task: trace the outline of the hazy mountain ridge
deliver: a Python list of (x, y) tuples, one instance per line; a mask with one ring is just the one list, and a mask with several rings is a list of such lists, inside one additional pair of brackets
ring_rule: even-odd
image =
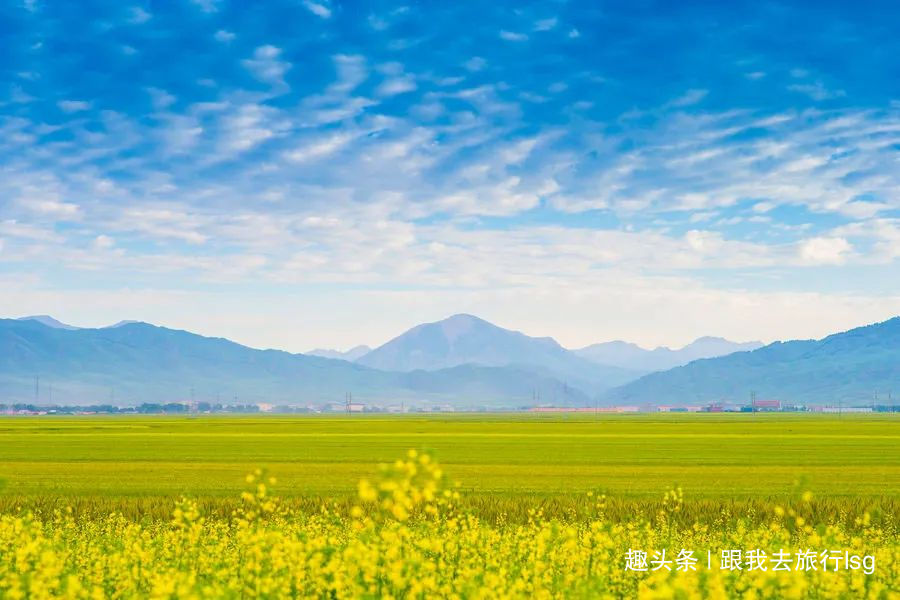
[(71, 330), (81, 329), (75, 326), (64, 323), (48, 315), (32, 315), (18, 318), (15, 320), (24, 321), (33, 320), (52, 328)]
[[(35, 320), (0, 320), (0, 404), (13, 402), (87, 404), (107, 402), (125, 405), (147, 402), (184, 401), (190, 399), (229, 403), (274, 403), (295, 404), (341, 402), (348, 391), (359, 401), (385, 404), (404, 401), (409, 405), (420, 403), (451, 403), (461, 407), (514, 407), (529, 403), (535, 394), (549, 398), (566, 384), (540, 374), (509, 367), (479, 367), (447, 372), (391, 373), (344, 361), (273, 350), (256, 350), (222, 338), (212, 338), (142, 323), (132, 323), (113, 328), (67, 330), (49, 327)], [(587, 395), (574, 389), (571, 397), (587, 403)], [(35, 377), (40, 377), (39, 395), (35, 399)]]
[(739, 352), (722, 357), (698, 360), (667, 371), (650, 374), (605, 393), (602, 398), (608, 403), (703, 404), (710, 402), (748, 402), (752, 391), (759, 397), (808, 404), (835, 404), (839, 402), (869, 403), (877, 392), (884, 398), (890, 393), (900, 393), (900, 316), (887, 321), (830, 335), (819, 340), (803, 340), (774, 343), (752, 351)]
[[(0, 319), (0, 403), (115, 403), (121, 405), (194, 399), (227, 403), (318, 404), (343, 401), (346, 391), (359, 401), (377, 404), (451, 404), (461, 408), (489, 407), (508, 408), (539, 404), (585, 406), (599, 400), (607, 404), (656, 404), (693, 405), (720, 402), (746, 403), (751, 395), (807, 404), (871, 401), (874, 393), (900, 393), (900, 317), (815, 340), (777, 342), (754, 350), (695, 360), (685, 365), (646, 375), (609, 390), (616, 377), (633, 377), (633, 371), (592, 363), (559, 346), (552, 338), (536, 338), (500, 328), (470, 315), (458, 315), (444, 321), (420, 325), (353, 362), (274, 350), (257, 350), (226, 340), (135, 322), (97, 329), (65, 327), (54, 319)], [(691, 346), (698, 352), (733, 348), (733, 343), (717, 338), (703, 338)], [(614, 342), (618, 356), (646, 356), (647, 351), (622, 342)], [(366, 361), (411, 369), (382, 370), (361, 364)], [(36, 399), (35, 378), (41, 378)]]
[(615, 366), (599, 365), (576, 355), (548, 337), (530, 337), (521, 332), (504, 329), (472, 315), (458, 314), (436, 322), (422, 324), (412, 328), (358, 359), (356, 363), (383, 370), (407, 372), (417, 370), (435, 371), (469, 364), (487, 366), (526, 366), (549, 377), (553, 377), (593, 394), (638, 377), (642, 372)]
[(573, 350), (578, 355), (586, 359), (602, 364), (649, 372), (665, 370), (684, 365), (695, 360), (723, 356), (736, 352), (754, 350), (764, 345), (757, 341), (740, 343), (734, 342), (718, 337), (705, 336), (700, 338), (681, 348), (673, 349), (662, 346), (651, 350), (645, 349), (635, 344), (619, 341), (600, 343)]
[(351, 362), (356, 360), (368, 353), (373, 349), (366, 345), (358, 345), (346, 351), (342, 351), (331, 349), (321, 348), (317, 348), (304, 353), (305, 355), (351, 361)]

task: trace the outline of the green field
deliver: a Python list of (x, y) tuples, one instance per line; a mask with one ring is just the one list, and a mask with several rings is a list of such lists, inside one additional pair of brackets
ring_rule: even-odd
[(283, 496), (344, 496), (354, 491), (357, 480), (371, 474), (379, 462), (391, 461), (410, 448), (430, 449), (465, 492), (506, 496), (555, 496), (598, 490), (616, 498), (657, 498), (666, 487), (678, 483), (690, 497), (740, 499), (792, 497), (800, 487), (822, 497), (896, 497), (900, 489), (900, 421), (893, 415), (691, 414), (543, 416), (509, 415), (395, 416), (204, 416), (195, 418), (154, 416), (66, 417), (11, 417), (0, 419), (0, 476), (6, 483), (3, 495), (20, 498), (161, 497), (185, 494), (197, 497), (234, 497), (242, 488), (243, 475), (257, 467), (265, 467), (279, 479), (278, 491)]
[[(383, 597), (387, 588), (394, 597), (477, 596), (515, 589), (520, 597), (535, 597), (536, 581), (561, 597), (688, 597), (686, 590), (702, 590), (708, 597), (866, 597), (866, 590), (896, 589), (900, 500), (900, 429), (896, 415), (730, 414), (554, 415), (363, 416), (45, 417), (0, 419), (0, 475), (7, 483), (0, 497), (0, 597), (61, 596), (70, 586), (94, 597), (172, 597), (176, 589), (186, 597), (269, 597), (271, 590), (294, 590), (288, 597)], [(636, 575), (619, 568), (631, 548), (689, 548), (715, 558), (723, 547), (764, 548), (770, 557), (778, 548), (825, 548), (824, 544), (878, 557), (879, 568), (864, 580), (858, 572), (796, 571), (783, 581), (764, 571), (659, 572)], [(459, 498), (446, 488), (445, 473), (459, 482)], [(420, 582), (432, 586), (432, 594), (406, 593)], [(430, 449), (439, 462), (408, 452), (410, 448)], [(377, 463), (399, 460), (401, 465), (378, 474)], [(269, 469), (264, 477), (244, 477), (258, 467)], [(374, 483), (356, 495), (362, 477)], [(670, 490), (674, 483), (684, 488), (684, 499)], [(181, 494), (195, 498), (174, 509)]]

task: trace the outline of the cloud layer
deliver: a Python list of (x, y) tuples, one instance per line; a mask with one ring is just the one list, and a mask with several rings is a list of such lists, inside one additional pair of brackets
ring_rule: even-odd
[[(736, 14), (668, 7), (668, 14), (623, 7), (599, 14), (587, 3), (470, 14), (465, 7), (421, 8), (380, 3), (366, 16), (327, 2), (295, 3), (251, 14), (235, 3), (203, 1), (162, 7), (137, 6), (82, 14), (43, 4), (17, 9), (8, 22), (11, 61), (0, 94), (0, 269), (11, 291), (0, 300), (4, 314), (49, 312), (83, 323), (139, 317), (236, 337), (251, 344), (293, 349), (380, 341), (413, 322), (465, 310), (574, 345), (620, 337), (644, 343), (680, 343), (704, 333), (763, 339), (816, 335), (898, 313), (897, 263), (900, 232), (900, 94), (880, 72), (897, 70), (897, 43), (876, 19), (857, 14), (825, 15), (797, 6), (789, 16), (762, 5)], [(799, 18), (819, 19), (802, 40), (820, 59), (764, 43), (762, 36)], [(708, 26), (740, 17), (743, 26)], [(843, 57), (858, 45), (854, 65)]]

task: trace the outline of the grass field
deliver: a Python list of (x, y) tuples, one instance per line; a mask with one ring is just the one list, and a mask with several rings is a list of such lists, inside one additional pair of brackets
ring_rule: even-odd
[[(152, 597), (165, 598), (598, 597), (896, 598), (900, 590), (900, 533), (897, 526), (900, 461), (898, 420), (884, 416), (740, 415), (569, 416), (485, 415), (374, 417), (206, 417), (8, 418), (0, 421), (0, 475), (8, 482), (0, 498), (0, 597), (41, 598)], [(724, 567), (719, 557), (735, 548), (800, 555), (808, 549), (866, 556), (870, 570), (791, 569), (789, 573)], [(636, 547), (652, 556), (687, 549), (710, 562), (693, 572), (676, 569), (633, 573), (624, 568), (626, 557)]]
[(657, 498), (665, 488), (678, 483), (692, 498), (765, 499), (792, 497), (801, 487), (820, 497), (897, 497), (900, 490), (900, 421), (893, 415), (718, 414), (569, 415), (458, 415), (411, 416), (205, 416), (193, 418), (149, 416), (0, 418), (0, 479), (6, 480), (5, 497), (74, 499), (90, 497), (234, 497), (241, 489), (244, 474), (257, 467), (265, 467), (280, 479), (279, 493), (284, 496), (341, 497), (355, 490), (356, 481), (410, 448), (430, 449), (466, 493), (513, 497), (570, 495), (595, 490), (617, 498)]

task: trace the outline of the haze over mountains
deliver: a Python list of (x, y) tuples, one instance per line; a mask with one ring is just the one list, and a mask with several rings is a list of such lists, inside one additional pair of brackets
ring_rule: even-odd
[(80, 328), (62, 322), (48, 315), (33, 315), (31, 316), (21, 317), (15, 320), (24, 321), (36, 321), (48, 327), (69, 330), (75, 330)]
[(472, 315), (458, 314), (438, 322), (419, 325), (357, 359), (358, 364), (382, 370), (407, 372), (417, 370), (431, 371), (467, 364), (476, 364), (488, 366), (520, 366), (551, 376), (592, 394), (637, 378), (642, 372), (593, 363), (565, 349), (550, 337), (537, 338), (528, 336), (520, 332), (503, 329)]
[(751, 391), (759, 397), (807, 404), (870, 403), (878, 397), (884, 403), (900, 394), (900, 316), (887, 321), (831, 335), (819, 340), (803, 340), (774, 343), (750, 352), (740, 352), (713, 359), (698, 360), (670, 370), (651, 374), (604, 394), (603, 400), (609, 403), (654, 402), (661, 404), (681, 405), (725, 401), (748, 401)]
[[(551, 398), (575, 407), (591, 402), (587, 394), (540, 372), (514, 367), (464, 365), (449, 369), (403, 373), (381, 371), (345, 361), (272, 350), (257, 350), (220, 338), (212, 338), (138, 322), (98, 329), (70, 329), (47, 325), (37, 320), (0, 320), (0, 403), (137, 404), (141, 403), (198, 400), (227, 403), (318, 404), (343, 401), (349, 391), (356, 400), (384, 405), (406, 401), (407, 405), (452, 403), (461, 408), (522, 406), (536, 397)], [(36, 391), (36, 376), (44, 383)]]
[(370, 352), (372, 348), (366, 345), (358, 345), (346, 351), (319, 348), (303, 353), (312, 356), (318, 356), (326, 358), (338, 359), (350, 361), (354, 361)]
[(648, 372), (664, 370), (683, 365), (698, 359), (723, 356), (736, 352), (753, 350), (764, 346), (761, 342), (736, 343), (719, 337), (702, 337), (679, 349), (671, 349), (667, 347), (658, 347), (649, 351), (629, 342), (617, 341), (595, 344), (573, 351), (578, 355), (597, 363)]
[[(811, 404), (871, 398), (874, 392), (900, 391), (900, 318), (815, 340), (779, 342), (760, 348), (758, 341), (740, 344), (714, 337), (701, 338), (683, 348), (646, 350), (625, 342), (603, 343), (568, 351), (551, 338), (539, 338), (504, 329), (471, 315), (455, 315), (438, 322), (419, 325), (377, 348), (356, 347), (347, 352), (319, 351), (323, 356), (254, 349), (226, 340), (130, 321), (103, 328), (76, 328), (45, 315), (20, 319), (0, 319), (0, 403), (115, 403), (121, 405), (194, 399), (227, 403), (318, 404), (342, 401), (348, 391), (359, 401), (382, 405), (403, 402), (409, 405), (451, 404), (459, 408), (511, 408), (534, 405), (583, 406), (599, 404), (659, 404), (688, 405), (715, 402), (745, 402), (753, 390), (758, 396)], [(35, 377), (41, 377), (45, 389), (35, 397)]]

